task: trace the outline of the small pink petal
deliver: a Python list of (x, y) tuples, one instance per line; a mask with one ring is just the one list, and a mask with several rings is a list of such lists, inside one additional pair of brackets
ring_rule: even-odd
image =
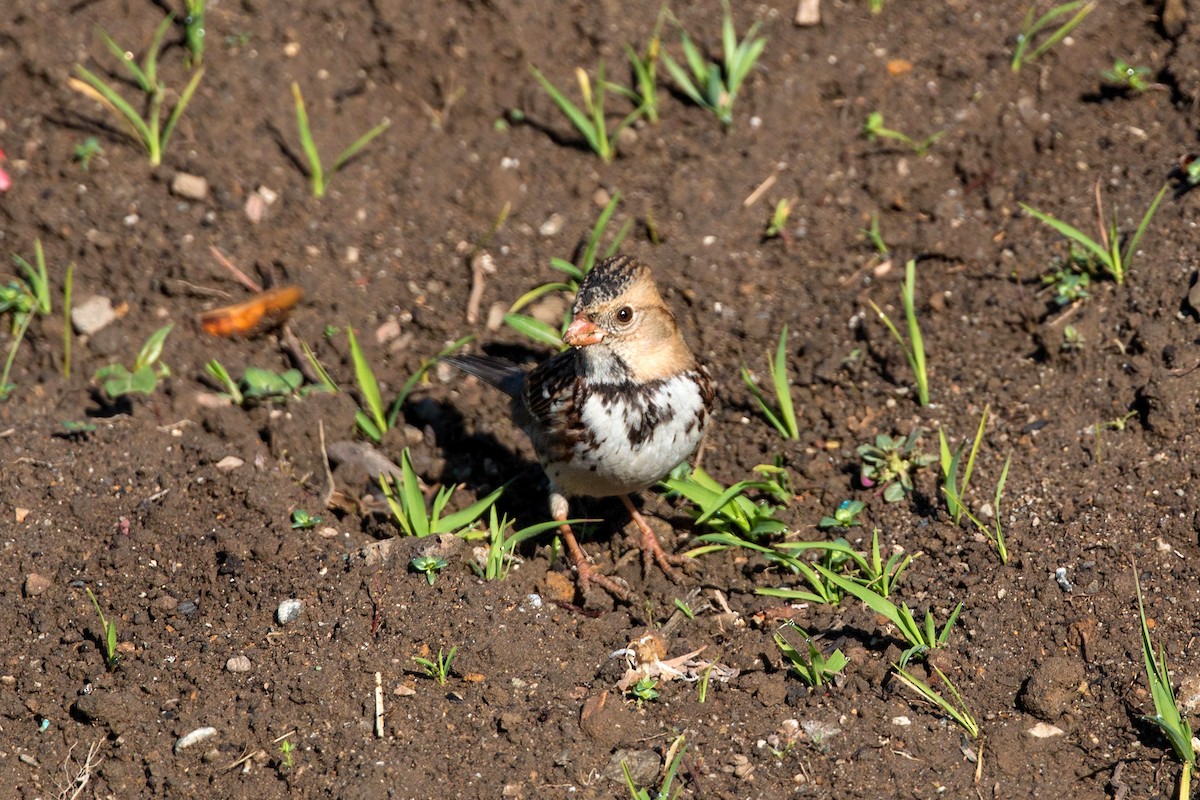
[(7, 192), (12, 186), (12, 180), (8, 173), (2, 168), (0, 168), (0, 192)]

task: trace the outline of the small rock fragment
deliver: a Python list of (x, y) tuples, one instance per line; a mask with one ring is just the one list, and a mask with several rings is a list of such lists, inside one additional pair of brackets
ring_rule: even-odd
[(799, 0), (794, 20), (794, 25), (801, 27), (811, 27), (820, 24), (820, 0)]
[(245, 464), (244, 460), (238, 457), (230, 455), (223, 458), (215, 465), (218, 471), (229, 472)]
[(564, 223), (564, 217), (556, 211), (539, 226), (539, 235), (547, 238), (555, 236), (562, 230)]
[(652, 750), (641, 749), (637, 750), (619, 749), (611, 757), (608, 765), (603, 771), (604, 778), (624, 784), (625, 780), (625, 772), (627, 768), (629, 777), (636, 786), (648, 786), (656, 782), (661, 765), (661, 760), (658, 754)]
[(51, 585), (51, 580), (37, 573), (30, 573), (26, 575), (23, 590), (26, 597), (35, 597), (45, 592)]
[(911, 725), (911, 719), (904, 715), (893, 717), (891, 721), (893, 725), (900, 727), (907, 727)]
[(98, 295), (94, 295), (78, 302), (71, 308), (71, 320), (76, 333), (80, 335), (91, 335), (106, 327), (116, 319), (117, 315), (110, 298)]
[(171, 184), (171, 192), (176, 195), (187, 199), (199, 201), (207, 198), (209, 187), (205, 178), (187, 173), (179, 172), (174, 175)]
[(1051, 724), (1044, 722), (1039, 722), (1026, 732), (1033, 738), (1045, 739), (1065, 734), (1063, 730)]
[(276, 616), (277, 622), (281, 625), (286, 625), (294, 621), (299, 615), (303, 608), (303, 601), (296, 599), (287, 599), (281, 601), (277, 609)]
[(23, 524), (28, 517), (32, 512), (32, 510), (27, 508), (18, 507), (14, 509), (14, 519), (19, 524)]
[(217, 730), (213, 727), (201, 727), (190, 732), (180, 737), (176, 742), (174, 746), (174, 751), (177, 755), (183, 750), (187, 748), (211, 738), (217, 734)]
[(242, 673), (249, 672), (252, 667), (250, 659), (243, 655), (229, 657), (225, 665), (225, 669), (229, 672), (234, 673)]

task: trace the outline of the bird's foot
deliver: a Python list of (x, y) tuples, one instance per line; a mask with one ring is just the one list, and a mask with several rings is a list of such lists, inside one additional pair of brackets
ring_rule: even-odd
[(598, 586), (618, 601), (629, 603), (632, 596), (629, 588), (617, 580), (601, 573), (594, 568), (578, 543), (570, 526), (564, 523), (559, 529), (570, 560), (576, 572), (576, 579), (580, 594), (586, 604), (594, 586)]
[(647, 576), (655, 564), (672, 581), (677, 583), (682, 582), (683, 576), (677, 567), (684, 567), (694, 562), (685, 556), (670, 554), (664, 550), (656, 534), (628, 497), (621, 497), (640, 532), (640, 545), (643, 557), (643, 573)]

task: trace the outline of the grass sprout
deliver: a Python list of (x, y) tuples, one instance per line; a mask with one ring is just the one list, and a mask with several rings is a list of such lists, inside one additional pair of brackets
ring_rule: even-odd
[(679, 88), (692, 102), (713, 112), (727, 129), (732, 124), (734, 104), (744, 81), (754, 67), (766, 44), (765, 37), (756, 37), (761, 23), (755, 22), (740, 42), (737, 38), (728, 0), (723, 0), (722, 37), (723, 63), (719, 64), (707, 61), (686, 30), (680, 29), (681, 43), (688, 69), (686, 70), (665, 51), (662, 55), (663, 63)]
[(207, 0), (185, 0), (186, 13), (183, 21), (185, 42), (190, 54), (190, 60), (192, 68), (200, 66), (204, 54), (206, 32), (205, 25)]
[[(14, 261), (24, 274), (0, 288), (0, 313), (13, 312), (13, 339), (0, 376), (0, 401), (7, 400), (16, 386), (8, 382), (11, 369), (20, 346), (35, 316), (48, 314), (52, 311), (48, 274), (41, 239), (36, 239), (33, 265), (17, 254), (13, 254)], [(65, 326), (69, 336), (70, 324), (68, 319)], [(73, 264), (68, 270), (69, 275), (73, 273)], [(68, 287), (72, 279), (68, 278)]]
[(107, 108), (128, 130), (132, 137), (143, 145), (152, 166), (160, 165), (164, 151), (177, 124), (198, 87), (205, 70), (201, 68), (195, 70), (163, 122), (163, 113), (167, 90), (159, 78), (157, 60), (165, 36), (174, 19), (169, 15), (157, 28), (151, 42), (150, 48), (142, 62), (138, 63), (104, 31), (98, 31), (107, 48), (126, 68), (147, 98), (147, 110), (144, 117), (106, 81), (81, 65), (74, 66), (78, 77), (67, 80), (70, 88), (98, 102)]
[(317, 198), (325, 197), (329, 179), (373, 140), (390, 127), (390, 121), (386, 119), (357, 139), (337, 156), (327, 172), (324, 167), (312, 135), (305, 103), (298, 83), (293, 82), (291, 87), (294, 101), (297, 125), (302, 147), (306, 160), (312, 195)]
[(1098, 222), (1099, 240), (1093, 239), (1080, 230), (1046, 213), (1033, 208), (1023, 203), (1019, 203), (1021, 208), (1065, 237), (1072, 243), (1077, 245), (1102, 266), (1118, 285), (1123, 285), (1138, 246), (1161, 202), (1169, 189), (1169, 183), (1162, 186), (1147, 209), (1133, 234), (1122, 249), (1115, 211), (1106, 225), (1099, 181), (1095, 191)]
[[(561, 350), (566, 348), (561, 336), (570, 320), (566, 313), (561, 328), (557, 330), (548, 324), (531, 316), (519, 312), (532, 303), (549, 294), (556, 292), (574, 293), (596, 262), (600, 246), (621, 196), (619, 192), (615, 192), (601, 213), (593, 227), (583, 251), (575, 263), (559, 258), (551, 258), (551, 267), (566, 275), (566, 279), (542, 284), (527, 292), (515, 301), (504, 316), (504, 322), (511, 328), (535, 341)], [(633, 220), (626, 220), (602, 255), (608, 257), (616, 253), (630, 230)]]
[(616, 84), (609, 84), (609, 88), (621, 94), (637, 104), (650, 124), (657, 125), (659, 121), (659, 103), (657, 65), (661, 55), (661, 30), (667, 15), (666, 5), (660, 12), (644, 55), (639, 55), (633, 47), (626, 45), (625, 52), (633, 73), (635, 89), (631, 90)]
[(777, 409), (773, 409), (749, 369), (743, 364), (741, 373), (744, 382), (755, 398), (763, 414), (785, 440), (795, 440), (799, 438), (798, 424), (792, 399), (788, 375), (787, 352), (788, 328), (785, 324), (781, 333), (774, 358), (768, 358), (768, 370), (771, 375)]
[(899, 665), (893, 665), (897, 677), (905, 684), (916, 691), (926, 700), (941, 710), (962, 727), (971, 738), (978, 738), (980, 731), (978, 724), (966, 706), (958, 690), (945, 674), (937, 666), (930, 664), (932, 669), (949, 690), (952, 696), (952, 701), (939, 693), (927, 684), (914, 676)]
[[(785, 478), (778, 473), (771, 475), (764, 472), (761, 480), (744, 480), (727, 487), (712, 477), (701, 468), (696, 467), (691, 472), (667, 477), (660, 483), (670, 491), (678, 493), (692, 503), (695, 525), (707, 527), (718, 534), (730, 534), (755, 540), (786, 531), (787, 526), (774, 516), (783, 506), (774, 504), (765, 498), (756, 502), (747, 497), (747, 493), (754, 491), (761, 492), (778, 501), (780, 497), (790, 499), (790, 490), (784, 486)], [(713, 548), (700, 548), (688, 554), (695, 555), (726, 549), (723, 538), (698, 537), (698, 542), (713, 544)], [(771, 465), (759, 465), (757, 469), (775, 470)]]
[(457, 646), (452, 646), (447, 654), (440, 647), (436, 660), (422, 657), (412, 657), (412, 661), (422, 667), (424, 674), (432, 678), (441, 686), (445, 685), (450, 672), (451, 666), (458, 650)]
[(901, 297), (906, 319), (908, 338), (904, 337), (892, 321), (873, 301), (869, 301), (873, 309), (902, 349), (906, 359), (914, 375), (920, 406), (925, 407), (929, 405), (930, 399), (925, 347), (915, 307), (915, 260), (911, 259), (905, 265), (905, 281), (902, 288)]
[(355, 412), (355, 419), (358, 426), (368, 437), (377, 442), (381, 441), (389, 426), (377, 380), (369, 363), (359, 344), (352, 327), (347, 326), (346, 330), (357, 383), (367, 410), (360, 408)]
[(1149, 89), (1150, 68), (1143, 66), (1132, 66), (1123, 59), (1116, 58), (1111, 69), (1102, 71), (1101, 76), (1105, 82), (1123, 91), (1129, 92), (1142, 93)]
[(939, 629), (931, 609), (927, 610), (923, 620), (919, 620), (905, 602), (897, 605), (874, 589), (835, 573), (826, 567), (817, 564), (816, 569), (829, 581), (846, 593), (854, 596), (875, 613), (884, 617), (896, 627), (902, 639), (911, 646), (901, 655), (900, 666), (904, 666), (914, 657), (923, 657), (928, 651), (943, 647), (963, 607), (963, 602), (958, 604)]
[[(853, 565), (855, 572), (847, 575), (866, 588), (886, 598), (890, 596), (900, 577), (916, 556), (899, 552), (893, 553), (885, 562), (882, 557), (879, 539), (880, 529), (874, 529), (870, 553), (861, 553), (855, 550), (843, 539), (813, 542), (782, 542), (775, 546), (780, 551), (790, 556), (810, 550), (823, 550), (832, 556), (825, 565), (830, 568)], [(779, 597), (788, 597), (786, 590), (760, 589), (757, 593)]]
[(409, 449), (405, 448), (401, 456), (401, 475), (397, 477), (380, 477), (380, 484), (393, 517), (402, 529), (404, 535), (422, 538), (430, 535), (456, 534), (479, 519), (496, 501), (505, 490), (502, 486), (462, 510), (443, 516), (444, 511), (456, 487), (439, 487), (434, 497), (430, 508), (426, 508), (426, 499), (420, 488), (420, 482), (412, 465)]
[(868, 140), (873, 142), (879, 139), (885, 139), (897, 142), (912, 150), (919, 157), (924, 156), (931, 146), (945, 135), (945, 131), (938, 132), (920, 141), (915, 140), (902, 132), (885, 127), (883, 114), (879, 112), (870, 112), (861, 130)]
[(505, 580), (516, 558), (514, 554), (517, 547), (525, 541), (548, 531), (560, 528), (563, 524), (574, 525), (589, 522), (584, 519), (568, 520), (564, 522), (553, 520), (531, 525), (506, 535), (506, 531), (513, 527), (513, 521), (506, 516), (498, 517), (494, 504), (489, 509), (489, 519), (485, 530), (474, 528), (460, 532), (460, 536), (467, 540), (486, 539), (486, 555), (481, 559), (481, 563), (472, 563), (472, 566), (479, 575), (487, 580)]
[(112, 671), (117, 665), (120, 658), (120, 654), (117, 649), (118, 641), (118, 634), (115, 622), (105, 616), (95, 596), (90, 587), (85, 587), (85, 592), (92, 602), (101, 622), (102, 630), (101, 640), (107, 668)]
[(633, 124), (645, 111), (645, 105), (640, 105), (622, 119), (610, 133), (605, 113), (605, 101), (607, 90), (611, 85), (605, 80), (605, 66), (602, 60), (598, 63), (595, 90), (586, 71), (578, 67), (575, 73), (583, 104), (582, 109), (574, 103), (535, 67), (530, 67), (534, 76), (559, 109), (583, 136), (590, 148), (606, 163), (610, 163), (616, 155), (615, 142), (621, 131)]
[(1011, 70), (1016, 73), (1024, 66), (1032, 63), (1060, 42), (1078, 26), (1097, 5), (1096, 0), (1076, 0), (1055, 6), (1039, 17), (1036, 13), (1036, 3), (1030, 7), (1018, 32), (1011, 62)]
[(964, 514), (979, 529), (996, 551), (1003, 565), (1008, 563), (1008, 554), (1001, 519), (1001, 500), (1011, 464), (1011, 455), (1007, 456), (997, 483), (993, 500), (994, 524), (989, 526), (970, 510), (964, 499), (973, 471), (975, 458), (982, 440), (990, 407), (986, 405), (960, 477), (959, 473), (965, 444), (950, 452), (948, 441), (943, 431), (939, 429), (940, 462), (943, 475), (943, 491), (946, 497), (947, 508), (955, 524), (959, 524)]
[(140, 349), (131, 369), (119, 363), (103, 366), (95, 372), (94, 379), (100, 382), (106, 395), (113, 400), (129, 394), (140, 394), (151, 395), (156, 390), (159, 380), (172, 374), (169, 367), (160, 360), (166, 338), (173, 328), (174, 323), (168, 323), (151, 334)]
[[(790, 621), (774, 633), (774, 641), (788, 662), (791, 669), (810, 687), (820, 687), (830, 682), (843, 671), (849, 662), (840, 649), (836, 649), (827, 656), (808, 633)], [(803, 639), (805, 652), (801, 652), (783, 636), (784, 629), (794, 631)]]
[(1160, 646), (1156, 652), (1150, 636), (1139, 579), (1134, 565), (1135, 580), (1141, 636), (1141, 646), (1147, 678), (1155, 708), (1154, 716), (1144, 715), (1144, 719), (1159, 728), (1169, 741), (1176, 757), (1182, 764), (1178, 796), (1182, 800), (1190, 797), (1190, 781), (1198, 759), (1193, 744), (1193, 731), (1186, 717), (1182, 715), (1171, 683), (1164, 649)]

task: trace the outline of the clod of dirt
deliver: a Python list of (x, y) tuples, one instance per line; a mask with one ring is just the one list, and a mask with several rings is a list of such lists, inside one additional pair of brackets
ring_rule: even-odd
[(1069, 711), (1084, 681), (1084, 666), (1078, 659), (1065, 657), (1053, 657), (1044, 661), (1035, 669), (1025, 685), (1020, 698), (1021, 707), (1027, 712), (1040, 719), (1049, 722), (1055, 721)]
[(636, 786), (647, 786), (655, 783), (662, 763), (659, 755), (651, 749), (628, 750), (622, 749), (616, 751), (603, 771), (603, 776), (608, 779), (623, 784), (625, 780), (625, 769), (627, 769), (631, 780)]
[(23, 590), (25, 597), (35, 597), (45, 592), (51, 585), (51, 580), (37, 573), (27, 573), (24, 583)]
[(636, 720), (633, 712), (625, 706), (620, 697), (605, 691), (598, 695), (588, 698), (583, 705), (580, 717), (580, 729), (592, 739), (599, 748), (610, 749), (626, 741), (633, 743), (636, 737), (634, 729)]

